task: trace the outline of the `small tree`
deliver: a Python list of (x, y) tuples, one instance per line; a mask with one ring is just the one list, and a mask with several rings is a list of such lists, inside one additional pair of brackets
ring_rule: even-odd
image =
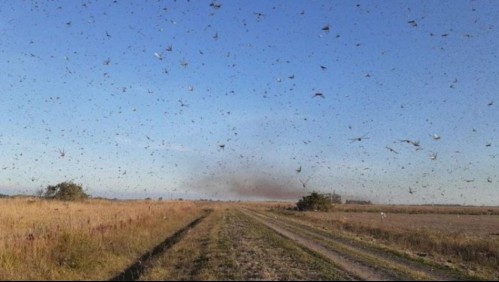
[(67, 201), (75, 201), (87, 199), (90, 196), (84, 192), (83, 188), (79, 185), (75, 184), (71, 182), (64, 182), (53, 186), (48, 186), (43, 194), (43, 197), (49, 199), (53, 199)]
[(300, 211), (324, 211), (328, 212), (331, 207), (331, 203), (330, 199), (326, 196), (318, 193), (316, 192), (312, 192), (309, 196), (305, 196), (300, 200), (298, 201), (297, 205), (297, 209)]

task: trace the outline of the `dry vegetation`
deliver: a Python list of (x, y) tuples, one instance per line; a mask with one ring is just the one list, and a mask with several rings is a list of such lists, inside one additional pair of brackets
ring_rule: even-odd
[(117, 202), (98, 200), (72, 203), (34, 199), (1, 199), (0, 204), (0, 280), (73, 280), (108, 279), (131, 264), (138, 257), (176, 231), (202, 214), (203, 205), (190, 202), (166, 202), (144, 201)]

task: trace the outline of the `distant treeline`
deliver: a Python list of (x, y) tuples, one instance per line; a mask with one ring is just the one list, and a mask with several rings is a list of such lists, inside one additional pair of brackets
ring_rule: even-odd
[(10, 196), (4, 194), (0, 194), (0, 198), (6, 198)]
[(345, 204), (349, 204), (364, 205), (371, 205), (372, 203), (371, 201), (355, 200), (346, 200)]

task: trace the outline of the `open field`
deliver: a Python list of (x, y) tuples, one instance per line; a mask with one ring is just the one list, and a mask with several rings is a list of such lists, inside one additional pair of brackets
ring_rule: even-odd
[(491, 207), (461, 206), (429, 205), (427, 206), (415, 205), (366, 205), (344, 204), (346, 205), (336, 205), (333, 209), (334, 211), (353, 212), (372, 212), (377, 213), (381, 212), (390, 213), (415, 214), (445, 214), (468, 215), (499, 215), (499, 207)]
[[(493, 214), (469, 215), (459, 213), (457, 206), (448, 215), (441, 210), (437, 213), (407, 212), (408, 207), (398, 207), (399, 213), (388, 213), (382, 221), (378, 213), (344, 206), (327, 213), (290, 211), (275, 203), (229, 203), (146, 201), (115, 201), (93, 200), (76, 203), (69, 203), (31, 199), (1, 199), (0, 204), (0, 280), (190, 280), (440, 280), (499, 279), (499, 236), (495, 235), (499, 229), (499, 217)], [(369, 208), (385, 208), (380, 205)]]
[(351, 212), (330, 212), (326, 214), (313, 213), (308, 216), (316, 219), (334, 221), (363, 225), (367, 225), (378, 228), (413, 230), (415, 232), (433, 231), (440, 232), (447, 234), (465, 234), (471, 236), (490, 238), (490, 239), (499, 238), (499, 215), (492, 215), (488, 216), (474, 215), (438, 214), (418, 214), (386, 213), (386, 218), (382, 221), (379, 213)]
[(54, 280), (105, 279), (126, 268), (132, 261), (176, 231), (201, 215), (204, 207), (190, 202), (163, 202), (141, 201), (128, 202), (90, 201), (79, 203), (68, 203), (53, 201), (44, 201), (36, 199), (2, 199), (0, 203), (0, 280)]

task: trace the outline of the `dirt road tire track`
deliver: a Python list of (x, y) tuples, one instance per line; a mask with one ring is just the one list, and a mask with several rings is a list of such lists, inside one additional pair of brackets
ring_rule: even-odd
[[(251, 217), (284, 236), (296, 242), (309, 249), (319, 253), (330, 259), (333, 263), (343, 270), (348, 272), (362, 280), (412, 280), (416, 279), (435, 280), (453, 280), (464, 279), (462, 277), (439, 271), (435, 272), (434, 268), (403, 258), (394, 258), (393, 255), (379, 251), (369, 250), (352, 242), (348, 242), (322, 235), (317, 230), (313, 231), (311, 227), (297, 224), (291, 225), (275, 217), (247, 210), (241, 211)], [(377, 263), (370, 263), (375, 260)]]
[(173, 280), (184, 281), (275, 281), (348, 281), (358, 279), (332, 265), (327, 258), (299, 245), (257, 221), (240, 212), (237, 208), (228, 208), (226, 209), (218, 209), (193, 229), (179, 242), (160, 257), (154, 260), (152, 264), (140, 278), (141, 281), (169, 281)]
[(159, 256), (169, 249), (178, 242), (193, 228), (210, 215), (212, 211), (208, 210), (205, 214), (196, 219), (172, 235), (167, 238), (162, 242), (158, 245), (143, 255), (134, 263), (120, 273), (116, 276), (108, 281), (134, 281), (138, 280), (145, 271), (150, 264), (153, 259)]
[(246, 210), (242, 210), (243, 213), (248, 216), (264, 225), (287, 238), (307, 248), (324, 256), (332, 261), (334, 265), (335, 265), (342, 270), (361, 280), (376, 281), (381, 281), (398, 280), (397, 277), (393, 277), (381, 274), (355, 261), (342, 256), (341, 255), (326, 248), (310, 240), (267, 221)]

